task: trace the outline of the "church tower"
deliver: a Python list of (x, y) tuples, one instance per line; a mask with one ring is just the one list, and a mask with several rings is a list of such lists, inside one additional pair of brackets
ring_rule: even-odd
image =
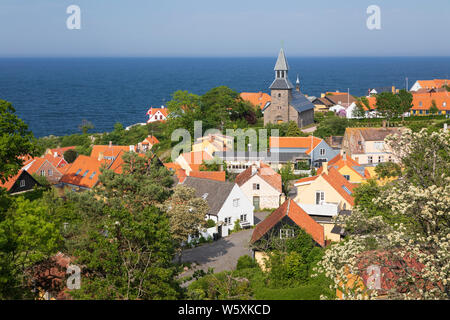
[(271, 104), (269, 112), (265, 112), (264, 117), (264, 123), (277, 123), (288, 122), (290, 118), (290, 110), (289, 106), (292, 98), (292, 90), (294, 87), (288, 78), (289, 66), (283, 49), (281, 49), (278, 56), (274, 69), (275, 73), (275, 79), (270, 87), (271, 93)]

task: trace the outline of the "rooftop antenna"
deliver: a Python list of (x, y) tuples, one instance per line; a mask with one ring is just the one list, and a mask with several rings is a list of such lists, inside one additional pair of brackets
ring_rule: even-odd
[(406, 91), (410, 91), (408, 89), (409, 86), (408, 85), (408, 77), (406, 77), (405, 81), (406, 79)]

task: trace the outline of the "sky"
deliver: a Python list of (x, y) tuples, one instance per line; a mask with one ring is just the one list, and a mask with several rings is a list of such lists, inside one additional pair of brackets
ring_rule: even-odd
[[(282, 45), (290, 56), (450, 56), (450, 42), (448, 37), (450, 12), (450, 0), (444, 0), (270, 0), (56, 0), (0, 0), (0, 57), (82, 57), (86, 56), (167, 57), (273, 57)], [(81, 12), (81, 30), (69, 30), (65, 24), (69, 15), (65, 12), (69, 5), (79, 5)], [(381, 30), (368, 30), (366, 23), (370, 15), (366, 11), (370, 5), (379, 5)]]

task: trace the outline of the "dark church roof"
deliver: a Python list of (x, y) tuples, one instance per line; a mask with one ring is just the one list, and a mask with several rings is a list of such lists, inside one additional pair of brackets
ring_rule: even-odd
[(293, 90), (292, 93), (292, 97), (291, 104), (298, 112), (302, 112), (310, 109), (314, 109), (314, 105), (300, 92)]
[(289, 70), (289, 66), (287, 60), (285, 56), (284, 50), (281, 47), (276, 64), (274, 68), (274, 71), (285, 71)]
[(288, 78), (276, 78), (273, 82), (270, 87), (271, 90), (276, 89), (281, 90), (287, 90), (295, 88)]

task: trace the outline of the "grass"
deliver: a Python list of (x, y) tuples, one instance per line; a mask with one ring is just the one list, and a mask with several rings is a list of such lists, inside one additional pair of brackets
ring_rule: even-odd
[(289, 288), (274, 289), (266, 288), (260, 288), (259, 290), (255, 290), (254, 295), (255, 300), (320, 300), (321, 294), (324, 294), (324, 288), (317, 285), (306, 285), (304, 286)]

